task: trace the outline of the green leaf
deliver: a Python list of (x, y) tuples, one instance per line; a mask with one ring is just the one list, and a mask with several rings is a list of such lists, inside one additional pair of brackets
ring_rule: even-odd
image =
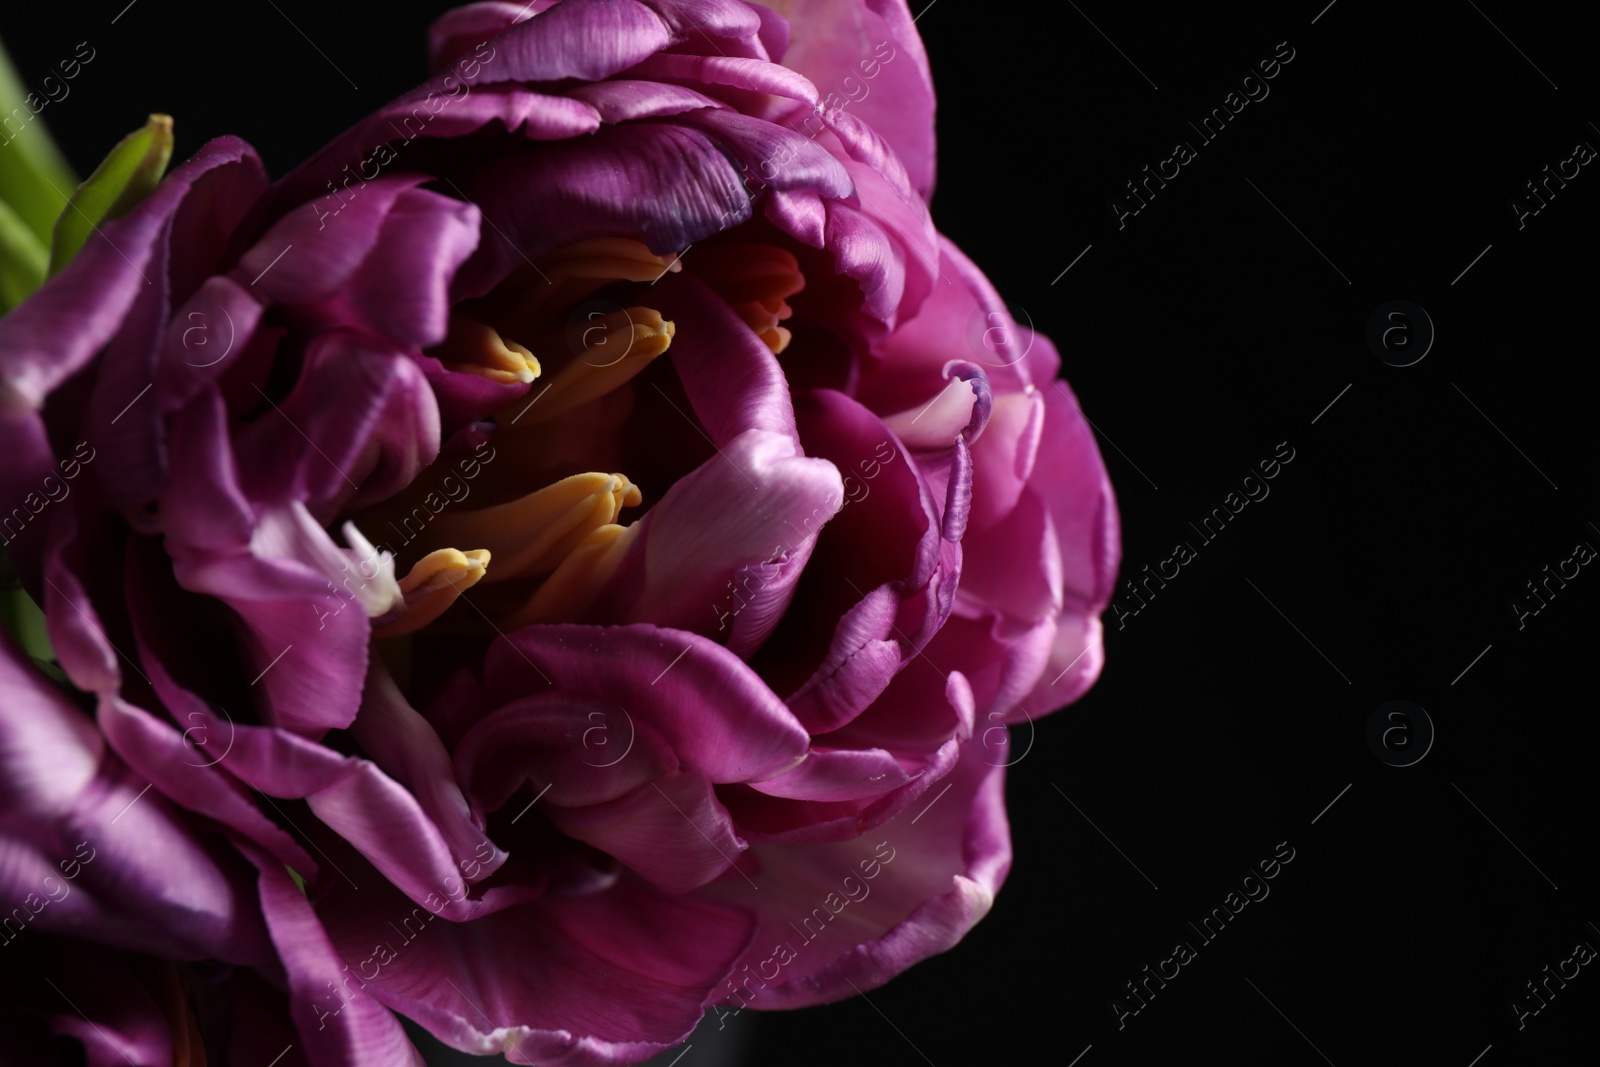
[(34, 292), (45, 280), (48, 257), (46, 248), (23, 220), (4, 201), (0, 201), (0, 315), (8, 312)]
[(19, 79), (4, 48), (0, 45), (0, 106), (8, 107), (0, 123), (0, 202), (9, 207), (43, 245), (48, 245), (53, 224), (66, 203), (70, 191), (77, 183), (77, 178), (55, 144), (42, 118), (36, 114), (33, 104), (41, 111), (49, 104), (48, 98), (31, 92)]
[(123, 139), (77, 189), (55, 223), (48, 273), (53, 277), (74, 258), (100, 223), (116, 218), (130, 210), (154, 190), (164, 173), (172, 152), (172, 119), (166, 115), (153, 113), (144, 127)]
[(4, 553), (0, 553), (0, 624), (14, 637), (31, 659), (42, 665), (55, 658), (47, 632), (44, 614), (18, 582), (9, 560)]

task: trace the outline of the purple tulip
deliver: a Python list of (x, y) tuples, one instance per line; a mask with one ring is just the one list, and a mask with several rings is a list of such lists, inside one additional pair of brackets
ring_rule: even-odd
[(925, 53), (900, 0), (792, 3), (785, 17), (733, 0), (569, 0), (469, 5), (441, 17), (429, 38), (435, 77), (362, 121), (276, 184), (242, 141), (217, 139), (86, 245), (72, 265), (0, 323), (0, 526), (86, 715), (7, 649), (0, 706), (0, 887), (15, 896), (80, 838), (100, 849), (73, 907), (52, 913), (49, 929), (151, 957), (239, 967), (224, 985), (253, 1018), (288, 1013), (304, 1063), (393, 1065), (415, 1058), (395, 1011), (458, 1048), (532, 1063), (632, 1064), (682, 1040), (706, 1011), (796, 1007), (850, 997), (955, 944), (988, 910), (1012, 862), (1002, 791), (1008, 730), (1078, 698), (1099, 675), (1100, 625), (1120, 557), (1116, 508), (1099, 454), (1048, 340), (1016, 325), (983, 274), (932, 227), (933, 96)]

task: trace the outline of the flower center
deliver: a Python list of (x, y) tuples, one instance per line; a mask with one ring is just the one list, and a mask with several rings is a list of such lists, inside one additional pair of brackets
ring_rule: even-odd
[[(667, 275), (685, 269), (677, 255), (658, 256), (637, 240), (601, 237), (569, 246), (528, 265), (489, 293), (455, 307), (445, 341), (428, 352), (448, 369), (480, 376), (499, 385), (529, 384), (527, 393), (495, 413), (494, 451), (506, 457), (478, 486), (493, 504), (429, 509), (398, 555), (415, 561), (399, 586), (405, 609), (375, 618), (374, 635), (383, 638), (411, 635), (439, 618), (463, 591), (481, 582), (473, 606), (500, 629), (579, 618), (605, 587), (640, 529), (620, 524), (622, 509), (642, 506), (645, 494), (626, 474), (600, 471), (564, 474), (598, 455), (623, 462), (618, 440), (636, 405), (631, 383), (671, 347), (676, 326), (647, 304), (624, 305)], [(782, 353), (793, 336), (782, 324), (794, 314), (786, 299), (805, 287), (795, 256), (774, 246), (724, 243), (694, 250), (691, 271), (723, 299), (773, 353)], [(416, 513), (427, 478), (370, 516), (381, 521)], [(456, 616), (467, 628), (481, 626), (482, 617)], [(531, 492), (522, 491), (530, 479), (551, 480)]]

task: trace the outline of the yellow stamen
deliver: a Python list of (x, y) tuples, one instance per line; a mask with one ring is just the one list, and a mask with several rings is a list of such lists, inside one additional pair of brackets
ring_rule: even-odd
[(416, 563), (399, 585), (405, 597), (405, 612), (392, 621), (373, 627), (373, 636), (379, 638), (402, 636), (414, 632), (441, 616), (466, 589), (470, 588), (485, 575), (491, 553), (484, 550), (461, 551), (449, 547), (431, 552)]
[(450, 369), (478, 374), (501, 384), (530, 383), (541, 373), (539, 362), (527, 348), (518, 343), (506, 340), (492, 327), (460, 315), (452, 315), (446, 340), (430, 352)]
[(440, 515), (426, 533), (426, 540), (436, 543), (472, 543), (484, 545), (497, 561), (491, 583), (551, 573), (595, 530), (614, 522), (623, 507), (640, 505), (643, 493), (621, 474), (587, 473), (568, 477), (541, 490), (505, 504), (475, 511)]
[(518, 421), (527, 426), (547, 422), (574, 408), (609, 393), (634, 377), (670, 347), (676, 327), (651, 308), (635, 307), (605, 315), (597, 312), (592, 324), (584, 328), (581, 337), (583, 354), (556, 374), (532, 404), (518, 407)]
[(594, 238), (571, 245), (537, 259), (537, 270), (525, 270), (521, 278), (503, 287), (503, 291), (490, 301), (491, 317), (522, 336), (530, 336), (542, 326), (550, 326), (553, 315), (559, 317), (609, 283), (621, 281), (648, 283), (682, 269), (677, 253), (656, 256), (641, 241), (625, 238)]
[(637, 522), (626, 527), (610, 523), (593, 530), (562, 562), (520, 609), (501, 621), (503, 628), (510, 629), (536, 623), (554, 623), (578, 618), (604, 588), (637, 536), (640, 527)]
[(681, 270), (676, 253), (661, 256), (651, 253), (646, 245), (634, 239), (609, 237), (586, 240), (560, 250), (544, 258), (542, 268), (554, 284), (570, 278), (593, 278), (647, 282), (656, 280), (665, 271)]
[(787, 251), (768, 245), (721, 245), (708, 248), (695, 255), (694, 273), (715, 290), (775, 354), (784, 351), (792, 336), (790, 330), (777, 324), (790, 318), (794, 312), (785, 299), (803, 290), (805, 283), (796, 258)]

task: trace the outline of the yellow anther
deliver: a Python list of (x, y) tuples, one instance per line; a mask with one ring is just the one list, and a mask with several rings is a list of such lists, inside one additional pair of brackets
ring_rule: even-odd
[(486, 573), (491, 553), (484, 550), (460, 551), (452, 547), (431, 552), (416, 563), (399, 585), (405, 599), (405, 612), (389, 622), (374, 627), (372, 636), (380, 638), (396, 637), (411, 633), (433, 621), (445, 612), (462, 592), (477, 583)]
[(502, 627), (509, 629), (537, 623), (554, 623), (578, 618), (602, 591), (633, 543), (640, 529), (640, 524), (636, 522), (626, 527), (610, 524), (595, 529), (574, 549), (521, 607), (502, 621)]
[(482, 510), (441, 514), (429, 528), (424, 539), (434, 543), (471, 543), (485, 545), (497, 561), (491, 583), (538, 576), (555, 570), (594, 530), (614, 522), (623, 507), (640, 505), (643, 493), (621, 474), (588, 473), (571, 476), (517, 500)]
[(659, 312), (649, 308), (634, 307), (606, 314), (597, 311), (590, 325), (585, 325), (579, 335), (582, 352), (578, 358), (557, 372), (533, 404), (517, 407), (527, 413), (516, 418), (523, 425), (536, 425), (553, 419), (580, 405), (604, 396), (630, 380), (668, 349), (675, 332), (674, 324), (663, 319)]
[(452, 370), (474, 373), (503, 384), (529, 383), (540, 375), (540, 363), (527, 348), (515, 342), (505, 340), (493, 327), (460, 315), (452, 315), (446, 340), (430, 352)]

